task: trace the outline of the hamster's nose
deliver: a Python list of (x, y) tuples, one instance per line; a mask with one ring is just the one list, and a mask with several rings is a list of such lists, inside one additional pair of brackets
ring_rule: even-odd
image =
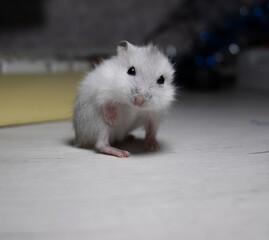
[(142, 95), (138, 95), (134, 97), (133, 102), (134, 105), (141, 107), (145, 101), (143, 96)]

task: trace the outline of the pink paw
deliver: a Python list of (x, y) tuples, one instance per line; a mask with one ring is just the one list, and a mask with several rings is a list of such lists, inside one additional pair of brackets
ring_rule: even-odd
[(122, 150), (112, 147), (109, 145), (103, 145), (96, 148), (102, 153), (109, 155), (115, 156), (120, 158), (129, 157), (130, 157), (130, 153), (127, 151)]

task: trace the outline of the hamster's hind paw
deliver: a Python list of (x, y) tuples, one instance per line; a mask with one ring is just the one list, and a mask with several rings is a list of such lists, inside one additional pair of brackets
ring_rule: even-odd
[(112, 103), (108, 102), (108, 104), (107, 102), (103, 108), (103, 114), (105, 122), (112, 126), (115, 126), (117, 123), (118, 114), (117, 111), (117, 107)]
[(121, 158), (125, 157), (129, 157), (130, 155), (131, 154), (127, 151), (122, 150), (112, 147), (109, 145), (103, 145), (105, 146), (100, 146), (96, 148), (102, 153), (109, 155), (115, 156)]

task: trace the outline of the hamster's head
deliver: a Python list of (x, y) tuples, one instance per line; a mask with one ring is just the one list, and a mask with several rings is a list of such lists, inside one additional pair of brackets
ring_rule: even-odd
[(155, 46), (151, 44), (146, 46), (135, 46), (126, 41), (123, 41), (118, 44), (116, 59), (118, 67), (117, 74), (123, 89), (124, 89), (124, 93), (121, 94), (128, 103), (142, 109), (156, 111), (164, 110), (166, 108), (172, 103), (175, 97), (175, 88), (173, 84), (174, 72), (175, 72), (172, 65), (164, 54)]

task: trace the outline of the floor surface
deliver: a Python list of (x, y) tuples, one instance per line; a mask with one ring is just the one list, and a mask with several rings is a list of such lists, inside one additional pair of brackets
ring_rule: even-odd
[(96, 153), (90, 150), (74, 148), (71, 144), (73, 133), (70, 121), (0, 128), (0, 240), (18, 239), (22, 240), (43, 239), (67, 240), (72, 239), (125, 240), (150, 239), (219, 240), (248, 240), (252, 239), (265, 240), (269, 239), (269, 97), (264, 94), (255, 94), (237, 91), (205, 94), (183, 93), (178, 102), (161, 126), (158, 138), (162, 149), (157, 153), (144, 153), (143, 148), (143, 132), (135, 133), (138, 139), (118, 144), (118, 146), (130, 151), (132, 155), (130, 158), (121, 159)]

